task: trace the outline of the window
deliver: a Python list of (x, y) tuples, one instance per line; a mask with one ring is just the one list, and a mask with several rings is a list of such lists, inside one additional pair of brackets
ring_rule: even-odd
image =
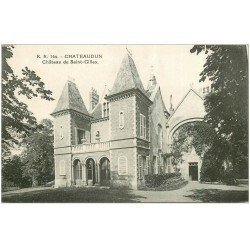
[(61, 124), (60, 129), (60, 139), (63, 139), (64, 135), (63, 137), (63, 126)]
[(119, 116), (119, 128), (122, 129), (124, 128), (124, 112), (122, 111), (120, 111)]
[(66, 171), (65, 162), (64, 160), (60, 160), (59, 166), (60, 170), (60, 174), (61, 176), (65, 176), (66, 175)]
[(106, 117), (106, 110), (107, 112), (106, 107), (106, 103), (103, 103), (103, 117)]
[(107, 116), (109, 116), (109, 102), (107, 102)]
[(109, 115), (109, 102), (104, 102), (103, 105), (103, 117), (108, 117)]
[(93, 178), (93, 167), (94, 166), (90, 165), (87, 167), (87, 171), (88, 175), (87, 173), (88, 179), (88, 180), (92, 180)]
[(118, 159), (118, 174), (121, 175), (127, 175), (127, 158), (124, 156), (120, 156)]
[(146, 139), (146, 117), (144, 115), (140, 114), (140, 137)]
[(161, 124), (158, 124), (158, 146), (161, 150), (163, 146), (163, 133)]
[(80, 129), (77, 129), (77, 144), (81, 144), (84, 143), (85, 139), (85, 131)]

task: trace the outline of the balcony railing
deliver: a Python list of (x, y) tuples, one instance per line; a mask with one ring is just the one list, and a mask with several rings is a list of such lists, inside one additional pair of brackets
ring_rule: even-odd
[(74, 146), (72, 146), (72, 153), (77, 153), (94, 152), (98, 152), (105, 151), (109, 150), (110, 146), (110, 142), (101, 142), (99, 143), (83, 144), (78, 145)]

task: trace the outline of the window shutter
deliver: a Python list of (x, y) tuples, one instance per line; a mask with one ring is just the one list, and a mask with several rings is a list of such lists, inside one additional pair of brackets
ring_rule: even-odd
[(149, 173), (149, 156), (146, 156), (146, 161), (145, 172), (144, 170), (145, 175), (148, 175)]
[(139, 165), (138, 163), (139, 167), (139, 179), (142, 179), (142, 156), (140, 155), (138, 155), (138, 161)]
[(159, 164), (159, 158), (160, 157), (156, 156), (156, 164), (155, 173), (158, 174)]
[(118, 174), (121, 175), (127, 175), (127, 158), (124, 156), (120, 156), (118, 160)]

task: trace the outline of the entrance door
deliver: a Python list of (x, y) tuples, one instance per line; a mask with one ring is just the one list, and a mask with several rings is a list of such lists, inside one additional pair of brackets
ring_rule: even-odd
[(90, 185), (90, 186), (95, 184), (95, 163), (93, 159), (88, 159), (86, 162), (87, 173), (87, 177), (88, 185)]
[(109, 185), (110, 179), (110, 163), (108, 158), (102, 158), (100, 161), (100, 184), (103, 185)]
[(193, 162), (189, 163), (189, 176), (190, 180), (194, 181), (198, 181), (198, 163), (196, 162)]

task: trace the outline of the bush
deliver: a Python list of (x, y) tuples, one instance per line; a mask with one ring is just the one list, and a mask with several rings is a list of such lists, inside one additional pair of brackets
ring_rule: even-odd
[(222, 181), (227, 185), (238, 185), (238, 183), (236, 179), (235, 178), (235, 173), (231, 170), (225, 170), (224, 174), (223, 175)]
[(158, 187), (162, 185), (168, 181), (173, 178), (180, 178), (181, 174), (182, 173), (165, 173), (167, 174), (162, 174), (146, 175), (145, 178), (145, 182), (146, 186), (151, 188), (152, 187)]
[(211, 182), (220, 181), (222, 177), (223, 173), (223, 171), (222, 160), (211, 150), (206, 153), (205, 153), (202, 164), (201, 169), (200, 176), (200, 180), (203, 182)]

